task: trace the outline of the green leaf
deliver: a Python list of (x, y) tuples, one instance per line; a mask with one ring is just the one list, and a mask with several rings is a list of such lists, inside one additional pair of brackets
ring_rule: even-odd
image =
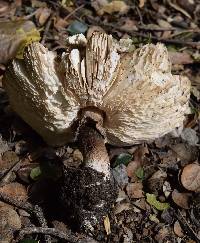
[(149, 217), (150, 221), (157, 223), (159, 223), (159, 219), (157, 218), (155, 214), (150, 214)]
[(40, 166), (33, 168), (30, 173), (30, 176), (33, 180), (37, 180), (39, 177), (39, 175), (40, 177), (42, 173), (41, 170)]
[(179, 48), (175, 45), (171, 44), (167, 45), (167, 50), (173, 52), (177, 52)]
[(38, 180), (40, 178), (47, 178), (55, 180), (59, 179), (62, 175), (62, 168), (58, 164), (53, 161), (49, 160), (45, 161), (42, 161), (40, 164), (40, 166), (33, 168), (30, 173), (30, 177), (34, 180)]
[(71, 24), (70, 24), (67, 30), (68, 30), (71, 35), (80, 34), (82, 33), (83, 34), (87, 31), (88, 27), (86, 24), (76, 20)]
[(151, 205), (155, 207), (157, 210), (162, 211), (168, 209), (170, 207), (169, 203), (164, 203), (160, 202), (157, 200), (155, 195), (153, 194), (146, 193), (147, 202)]
[(136, 171), (135, 173), (138, 178), (142, 180), (144, 180), (144, 169), (141, 167), (139, 167)]
[(62, 0), (61, 3), (62, 6), (67, 7), (73, 6), (74, 2), (73, 4), (73, 1), (69, 0)]
[(118, 156), (115, 161), (114, 166), (115, 167), (121, 164), (123, 164), (127, 166), (128, 164), (132, 159), (132, 155), (128, 153), (122, 153), (119, 155)]
[(21, 28), (20, 28), (16, 30), (16, 35), (19, 35), (22, 39), (20, 45), (18, 47), (16, 55), (16, 58), (21, 59), (23, 59), (23, 55), (25, 47), (32, 43), (33, 42), (41, 41), (40, 40), (40, 35), (39, 31), (35, 28), (31, 29), (31, 30), (26, 32)]
[(20, 243), (37, 243), (40, 242), (32, 239), (26, 239), (28, 238), (21, 240)]
[(33, 22), (26, 20), (19, 20), (15, 21), (4, 21), (0, 22), (0, 50), (1, 48), (0, 57), (0, 63), (5, 64), (9, 62), (11, 60), (16, 57), (22, 59), (23, 57), (24, 48), (28, 45), (35, 41), (37, 41), (36, 42), (40, 40), (40, 34)]

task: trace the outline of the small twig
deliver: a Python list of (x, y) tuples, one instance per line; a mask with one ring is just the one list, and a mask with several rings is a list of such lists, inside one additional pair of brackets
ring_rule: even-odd
[(178, 29), (173, 27), (164, 28), (157, 26), (159, 27), (154, 26), (156, 27), (148, 26), (143, 26), (140, 25), (136, 27), (141, 30), (154, 31), (162, 32), (167, 31), (174, 31)]
[(24, 20), (28, 20), (32, 18), (34, 15), (35, 17), (35, 15), (38, 11), (38, 9), (36, 10), (32, 13), (28, 15), (24, 16), (23, 17)]
[(72, 16), (76, 19), (80, 21), (82, 21), (75, 13), (80, 9), (85, 6), (85, 4), (81, 5), (82, 6), (76, 8), (76, 9), (71, 12), (69, 12), (69, 11), (65, 6), (60, 3), (62, 2), (55, 3), (57, 2), (49, 0), (49, 4), (50, 2), (51, 4), (56, 6), (56, 7), (64, 10), (68, 13), (69, 13), (64, 19), (66, 20), (67, 19), (71, 16)]
[(48, 20), (45, 28), (41, 42), (42, 45), (44, 45), (46, 40), (46, 37), (48, 33), (49, 29), (51, 25), (52, 19), (52, 15), (51, 15)]
[(85, 5), (86, 4), (82, 4), (82, 5), (78, 7), (68, 14), (64, 19), (65, 20), (69, 19), (71, 16), (75, 16), (74, 15), (78, 10), (82, 9)]
[(164, 31), (176, 31), (183, 30), (180, 32), (178, 33), (182, 33), (183, 31), (186, 32), (190, 32), (199, 33), (200, 31), (200, 29), (198, 28), (190, 28), (181, 30), (183, 29), (182, 28), (178, 28), (174, 27), (163, 28), (158, 26), (159, 27), (154, 26), (156, 27), (148, 26), (138, 25), (137, 28), (142, 30), (153, 31), (163, 32)]
[(192, 19), (191, 15), (189, 13), (179, 6), (173, 3), (169, 0), (167, 0), (168, 3), (171, 7), (180, 12), (184, 15), (190, 19)]
[(66, 240), (72, 243), (76, 243), (77, 242), (77, 238), (75, 236), (71, 235), (69, 235), (61, 231), (54, 228), (35, 227), (29, 227), (22, 229), (19, 234), (18, 241), (23, 239), (25, 235), (36, 234), (36, 233), (39, 234), (52, 235), (50, 236), (58, 237), (58, 238)]
[[(145, 34), (137, 32), (125, 31), (126, 32), (133, 35), (149, 39), (149, 38), (156, 41), (161, 42), (167, 43), (170, 44), (174, 44), (185, 45), (190, 46), (196, 48), (200, 47), (200, 42), (196, 42), (180, 40), (176, 39), (165, 39), (157, 37), (150, 35)], [(122, 30), (119, 28), (120, 31), (124, 31)]]
[(169, 39), (185, 34), (189, 34), (189, 32), (191, 36), (191, 33), (199, 33), (200, 31), (199, 29), (195, 29), (197, 30), (184, 30), (177, 33), (174, 33), (169, 36), (168, 35), (168, 39)]
[[(35, 205), (34, 208), (34, 212), (37, 217), (37, 218), (39, 222), (42, 227), (48, 227), (47, 222), (45, 218), (43, 213), (42, 208), (37, 205)], [(43, 237), (45, 237), (45, 241), (48, 243), (51, 243), (51, 239), (50, 235), (47, 234)]]
[(1, 187), (9, 182), (8, 179), (10, 178), (10, 174), (18, 170), (20, 166), (21, 160), (18, 160), (14, 165), (3, 174), (0, 178), (0, 187)]
[(0, 200), (4, 201), (4, 202), (16, 207), (19, 208), (23, 209), (31, 213), (35, 212), (34, 211), (34, 209), (33, 205), (30, 204), (30, 203), (17, 200), (13, 198), (12, 198), (6, 194), (1, 192), (0, 193)]
[(188, 230), (190, 233), (192, 238), (198, 243), (200, 243), (200, 239), (193, 229), (192, 228), (188, 223), (184, 216), (182, 214), (180, 210), (178, 210), (178, 214), (175, 213), (176, 217), (184, 229), (185, 228), (186, 228), (185, 232), (186, 231)]
[(137, 6), (136, 9), (140, 19), (140, 23), (143, 24), (144, 24), (142, 15), (140, 10)]
[(23, 239), (25, 235), (32, 234), (47, 234), (56, 237), (60, 239), (66, 240), (67, 242), (74, 243), (79, 243), (88, 242), (88, 240), (91, 240), (92, 243), (97, 243), (97, 242), (89, 237), (82, 235), (77, 236), (71, 232), (67, 233), (64, 232), (54, 228), (35, 227), (34, 227), (27, 227), (23, 229), (20, 232), (17, 240), (19, 241), (19, 240)]
[(63, 45), (59, 45), (57, 46), (53, 48), (52, 47), (52, 51), (57, 51), (58, 49), (62, 49), (66, 50), (67, 48), (67, 47)]

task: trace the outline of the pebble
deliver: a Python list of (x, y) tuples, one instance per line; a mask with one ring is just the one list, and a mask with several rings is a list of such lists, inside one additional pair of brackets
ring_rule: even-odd
[(140, 198), (144, 197), (143, 186), (141, 182), (137, 182), (139, 183), (129, 183), (126, 188), (128, 196), (131, 198)]

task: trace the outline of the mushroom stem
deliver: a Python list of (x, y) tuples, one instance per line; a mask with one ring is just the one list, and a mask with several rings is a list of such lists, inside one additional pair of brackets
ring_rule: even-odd
[(109, 158), (106, 147), (105, 146), (105, 141), (103, 137), (93, 124), (90, 122), (85, 124), (80, 127), (79, 132), (77, 139), (79, 143), (81, 151), (82, 151), (84, 159), (85, 167), (88, 167), (93, 169), (105, 175), (105, 180), (110, 178), (110, 163)]
[[(80, 126), (79, 126), (77, 139), (84, 158), (84, 164), (78, 168), (68, 168), (64, 170), (64, 181), (62, 189), (62, 200), (65, 205), (78, 226), (87, 233), (93, 234), (104, 229), (102, 223), (104, 218), (110, 211), (112, 206), (116, 199), (117, 193), (117, 188), (113, 178), (110, 172), (110, 164), (109, 159), (105, 145), (105, 142), (103, 137), (96, 127), (98, 127), (95, 120), (87, 117), (83, 119)], [(94, 232), (96, 228), (97, 232)]]

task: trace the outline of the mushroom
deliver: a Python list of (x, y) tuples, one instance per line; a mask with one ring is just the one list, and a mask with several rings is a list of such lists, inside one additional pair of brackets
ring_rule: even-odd
[(166, 47), (162, 44), (148, 44), (135, 50), (127, 44), (131, 40), (117, 41), (105, 33), (94, 32), (88, 40), (82, 35), (70, 36), (67, 42), (67, 51), (59, 58), (55, 52), (49, 51), (39, 43), (32, 43), (25, 51), (23, 60), (15, 59), (5, 72), (4, 83), (13, 109), (33, 128), (42, 136), (47, 143), (54, 146), (77, 140), (83, 153), (84, 163), (80, 168), (65, 169), (61, 197), (66, 206), (71, 208), (80, 227), (87, 231), (93, 231), (95, 226), (106, 216), (115, 200), (117, 189), (110, 171), (110, 165), (105, 143), (120, 146), (132, 145), (157, 138), (182, 125), (187, 108), (190, 92), (190, 81), (185, 77), (171, 74), (171, 66)]

